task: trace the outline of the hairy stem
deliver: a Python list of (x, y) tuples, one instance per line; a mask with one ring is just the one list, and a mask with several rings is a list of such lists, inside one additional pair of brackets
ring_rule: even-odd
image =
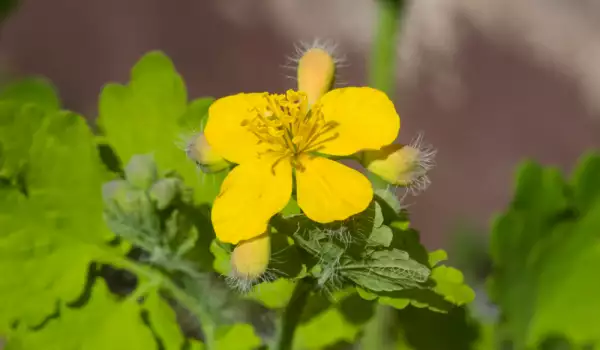
[(272, 350), (290, 350), (292, 347), (293, 339), (295, 330), (299, 322), (306, 303), (315, 283), (312, 278), (304, 278), (297, 281), (296, 285), (290, 300), (284, 311), (279, 324), (277, 337), (273, 345)]

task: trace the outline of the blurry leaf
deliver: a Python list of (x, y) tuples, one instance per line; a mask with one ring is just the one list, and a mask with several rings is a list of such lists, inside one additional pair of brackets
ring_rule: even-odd
[(252, 300), (256, 300), (265, 306), (274, 309), (284, 308), (288, 303), (292, 295), (295, 283), (288, 279), (280, 278), (270, 282), (264, 282), (256, 286), (246, 297)]
[(600, 199), (600, 186), (599, 182), (600, 176), (600, 154), (594, 153), (589, 153), (582, 157), (579, 165), (574, 172), (572, 182), (574, 189), (574, 195), (577, 206), (581, 211), (589, 210), (595, 202)]
[(0, 176), (9, 179), (13, 182), (23, 181), (25, 170), (27, 166), (29, 158), (29, 151), (34, 138), (40, 127), (46, 117), (47, 113), (43, 108), (35, 105), (23, 105), (19, 103), (0, 101)]
[(435, 266), (439, 263), (447, 260), (448, 257), (446, 252), (443, 250), (439, 249), (429, 254), (429, 263), (431, 267)]
[(375, 201), (374, 204), (375, 211), (374, 220), (374, 224), (373, 222), (374, 228), (378, 228), (382, 226), (384, 222), (384, 216), (382, 210), (381, 205)]
[[(411, 307), (407, 307), (397, 312), (399, 324), (398, 327), (402, 329), (404, 340), (412, 350), (431, 350), (435, 349), (454, 350), (476, 350), (475, 346), (478, 339), (480, 331), (479, 326), (468, 314), (465, 308), (455, 308), (444, 314), (432, 312), (428, 310)], [(432, 330), (435, 330), (435, 336), (431, 335)], [(487, 348), (484, 350), (490, 350), (494, 348)]]
[(255, 349), (262, 344), (262, 340), (255, 334), (253, 327), (249, 324), (238, 323), (234, 325), (222, 327), (217, 330), (217, 339), (216, 349), (254, 350)]
[(210, 203), (218, 193), (220, 185), (227, 172), (212, 174), (200, 174), (193, 161), (187, 159), (183, 145), (176, 145), (181, 137), (200, 130), (211, 99), (198, 99), (188, 105), (186, 89), (182, 78), (176, 71), (170, 59), (161, 52), (149, 52), (132, 68), (130, 85), (109, 84), (103, 89), (100, 99), (100, 109), (98, 122), (107, 140), (124, 163), (128, 163), (132, 155), (152, 153), (160, 170), (174, 170), (183, 177), (186, 183), (194, 188), (194, 195), (200, 203)]
[(226, 251), (218, 242), (217, 240), (213, 240), (210, 246), (210, 252), (214, 255), (215, 259), (213, 263), (214, 270), (219, 273), (226, 276), (230, 273), (231, 269), (230, 258), (230, 252)]
[[(600, 251), (598, 247), (598, 233), (600, 229), (600, 203), (597, 199), (599, 192), (593, 189), (593, 182), (598, 170), (597, 156), (590, 155), (584, 158), (575, 172), (574, 183), (577, 187), (571, 192), (556, 169), (545, 169), (531, 162), (522, 165), (519, 171), (514, 199), (507, 211), (496, 221), (492, 238), (492, 250), (494, 262), (494, 271), (490, 286), (491, 294), (500, 307), (505, 321), (502, 325), (517, 349), (539, 344), (549, 335), (562, 334), (579, 346), (592, 342), (600, 345), (600, 322), (596, 321), (600, 303), (596, 296), (600, 293), (600, 281), (592, 277), (600, 263)], [(574, 198), (568, 197), (572, 192)]]
[(384, 225), (385, 226), (378, 227), (373, 230), (369, 238), (369, 244), (377, 246), (389, 247), (393, 240), (393, 232), (389, 227)]
[(319, 350), (329, 345), (332, 345), (340, 341), (346, 341), (353, 343), (359, 333), (361, 327), (353, 324), (347, 320), (341, 311), (337, 307), (332, 307), (312, 318), (310, 322), (299, 325), (295, 332), (293, 349), (300, 350)]
[[(36, 77), (32, 77), (19, 80), (12, 82), (5, 86), (0, 91), (0, 101), (6, 101), (15, 102), (22, 105), (29, 104), (33, 104), (47, 111), (54, 112), (58, 111), (60, 108), (60, 103), (59, 98), (53, 85), (47, 79)], [(2, 14), (2, 4), (7, 2), (0, 0), (0, 17)]]
[(436, 283), (434, 290), (437, 294), (444, 296), (445, 299), (456, 305), (463, 305), (472, 302), (475, 297), (475, 293), (468, 285), (464, 284), (464, 278), (462, 272), (452, 267), (444, 266), (438, 266), (433, 269), (431, 277)]
[[(23, 160), (27, 165), (22, 174), (23, 186), (0, 187), (0, 277), (0, 329), (19, 319), (24, 327), (39, 324), (65, 302), (73, 301), (80, 293), (87, 274), (90, 262), (97, 258), (117, 253), (104, 243), (114, 236), (107, 230), (102, 218), (101, 184), (106, 180), (106, 172), (99, 158), (91, 133), (83, 119), (70, 113), (58, 112), (46, 116), (42, 123), (35, 113), (29, 120), (25, 114), (17, 122), (21, 124), (33, 123), (18, 134), (28, 141), (16, 145), (11, 153)], [(3, 129), (12, 126), (4, 124)], [(36, 138), (30, 137), (35, 132)]]
[[(87, 349), (144, 350), (157, 348), (157, 340), (161, 343), (164, 350), (175, 350), (180, 348), (184, 340), (175, 320), (175, 315), (166, 303), (154, 292), (150, 294), (147, 301), (141, 306), (135, 299), (129, 298), (121, 301), (111, 294), (103, 280), (98, 280), (94, 287), (89, 301), (80, 308), (61, 307), (57, 317), (49, 320), (41, 329), (37, 330), (18, 329), (14, 336), (9, 339), (8, 349), (14, 348), (24, 350), (50, 349), (71, 350)], [(142, 311), (147, 311), (153, 324), (146, 325), (142, 315)]]

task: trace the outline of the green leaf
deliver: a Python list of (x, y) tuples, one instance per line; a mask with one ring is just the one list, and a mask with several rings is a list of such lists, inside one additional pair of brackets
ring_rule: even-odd
[(368, 259), (358, 264), (352, 263), (341, 266), (342, 274), (364, 288), (373, 291), (393, 291), (419, 287), (419, 284), (427, 281), (430, 273), (429, 269), (425, 266), (411, 259), (407, 252), (395, 249), (390, 250), (378, 251), (371, 254)]
[(597, 296), (600, 292), (600, 284), (594, 276), (600, 263), (600, 252), (598, 248), (598, 233), (600, 229), (600, 203), (593, 198), (598, 193), (594, 185), (594, 174), (598, 174), (598, 156), (588, 155), (581, 162), (575, 174), (573, 184), (576, 188), (570, 189), (557, 171), (551, 168), (545, 169), (536, 164), (528, 163), (522, 166), (518, 176), (515, 197), (509, 208), (495, 223), (492, 239), (494, 269), (489, 288), (492, 296), (501, 308), (502, 316), (505, 321), (502, 325), (504, 333), (517, 349), (540, 345), (549, 335), (563, 335), (579, 347), (589, 343), (600, 344), (599, 328), (600, 324), (596, 316), (600, 306)]
[(0, 176), (23, 185), (25, 170), (29, 156), (29, 151), (35, 135), (44, 119), (47, 114), (42, 107), (30, 104), (25, 105), (20, 103), (0, 101)]
[(57, 112), (45, 115), (41, 120), (36, 113), (29, 119), (20, 119), (18, 123), (33, 123), (26, 129), (35, 134), (35, 138), (26, 133), (20, 134), (30, 143), (20, 143), (13, 154), (21, 156), (24, 167), (21, 174), (22, 180), (21, 186), (0, 187), (0, 277), (0, 330), (17, 320), (28, 326), (39, 324), (65, 302), (73, 301), (80, 293), (90, 264), (95, 259), (118, 253), (105, 243), (114, 236), (107, 229), (102, 218), (101, 184), (107, 179), (107, 174), (100, 160), (91, 133), (83, 119), (71, 113)]
[(106, 139), (125, 165), (133, 155), (152, 153), (161, 171), (173, 170), (182, 176), (187, 184), (193, 187), (196, 199), (202, 203), (210, 203), (216, 196), (226, 172), (214, 174), (200, 174), (194, 162), (187, 158), (183, 145), (176, 145), (181, 138), (192, 134), (202, 128), (202, 124), (212, 99), (198, 99), (188, 105), (186, 88), (182, 79), (168, 57), (160, 52), (150, 52), (137, 63), (132, 70), (130, 83), (125, 86), (117, 84), (108, 84), (103, 90), (100, 98), (99, 125)]
[(598, 179), (600, 179), (600, 154), (594, 153), (590, 153), (583, 156), (578, 167), (574, 172), (572, 182), (574, 189), (574, 195), (578, 208), (583, 211), (588, 210), (594, 203), (600, 199), (600, 186), (598, 183)]
[[(175, 315), (168, 305), (160, 299), (155, 290), (149, 294), (146, 301), (141, 305), (133, 298), (119, 300), (112, 295), (103, 281), (99, 280), (95, 284), (89, 301), (81, 308), (60, 306), (57, 317), (50, 319), (40, 330), (32, 330), (20, 328), (9, 338), (8, 349), (32, 350), (39, 349), (75, 350), (84, 349), (144, 350), (157, 348), (157, 337), (165, 350), (173, 350), (180, 349), (184, 340), (175, 320)], [(146, 325), (143, 316), (146, 312), (149, 316), (149, 325)]]
[(32, 104), (44, 109), (44, 110), (54, 112), (60, 110), (60, 101), (53, 85), (47, 80), (43, 78), (31, 77), (12, 82), (0, 90), (0, 101), (6, 101), (15, 102), (21, 105)]
[(435, 267), (432, 272), (431, 277), (436, 283), (434, 290), (437, 294), (442, 295), (448, 301), (456, 305), (462, 305), (470, 303), (475, 299), (475, 293), (468, 285), (464, 284), (464, 278), (462, 272), (452, 267), (444, 266)]
[(310, 321), (299, 325), (295, 332), (293, 349), (302, 350), (318, 350), (334, 344), (340, 341), (354, 342), (360, 331), (361, 327), (354, 324), (347, 319), (342, 311), (336, 307), (331, 307), (313, 317)]
[[(398, 311), (398, 328), (403, 329), (403, 341), (413, 350), (430, 350), (434, 349), (455, 350), (466, 350), (473, 349), (480, 335), (480, 325), (470, 316), (465, 308), (455, 308), (445, 314), (430, 312), (429, 310), (412, 307), (408, 307)], [(432, 336), (432, 330), (435, 330), (435, 336)], [(491, 347), (484, 350), (491, 350)]]
[(220, 327), (217, 331), (216, 341), (217, 339), (216, 349), (226, 349), (253, 350), (262, 344), (262, 340), (256, 335), (252, 325), (243, 323), (238, 323), (233, 325)]
[(245, 297), (252, 300), (256, 300), (266, 307), (273, 309), (280, 309), (285, 307), (291, 299), (295, 284), (291, 279), (280, 278), (271, 282), (264, 282), (258, 285), (247, 295)]
[(369, 238), (369, 245), (388, 247), (390, 246), (393, 240), (393, 231), (387, 226), (383, 225), (374, 229), (371, 234)]

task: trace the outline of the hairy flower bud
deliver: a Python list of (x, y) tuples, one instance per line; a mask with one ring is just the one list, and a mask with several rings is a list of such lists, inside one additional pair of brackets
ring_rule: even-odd
[(158, 172), (152, 155), (143, 154), (145, 155), (133, 155), (124, 170), (127, 181), (134, 186), (140, 189), (147, 189), (158, 179)]
[(393, 144), (386, 146), (379, 150), (374, 150), (364, 151), (361, 158), (362, 165), (367, 169), (392, 185), (405, 186), (414, 192), (426, 189), (430, 182), (427, 173), (434, 165), (434, 158), (437, 151), (429, 147), (421, 147), (422, 136), (420, 136), (409, 145)]
[(234, 249), (231, 256), (232, 275), (230, 276), (232, 283), (236, 288), (244, 291), (249, 289), (255, 281), (260, 280), (267, 270), (269, 263), (271, 251), (270, 234), (266, 233), (262, 235), (245, 241), (241, 241)]
[(321, 48), (315, 47), (306, 51), (301, 57), (298, 62), (298, 67), (297, 71), (298, 79), (298, 89), (306, 93), (308, 97), (308, 101), (311, 106), (314, 103), (323, 95), (332, 88), (335, 79), (336, 67), (334, 58), (325, 50)]
[(213, 173), (222, 171), (228, 168), (231, 165), (227, 161), (215, 152), (208, 143), (203, 133), (200, 133), (193, 137), (186, 147), (186, 153), (189, 159), (193, 160), (204, 173)]

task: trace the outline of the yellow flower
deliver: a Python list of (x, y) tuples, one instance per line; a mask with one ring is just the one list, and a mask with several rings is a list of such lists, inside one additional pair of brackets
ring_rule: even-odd
[[(358, 171), (323, 156), (349, 156), (368, 149), (376, 150), (391, 143), (396, 139), (400, 126), (400, 119), (393, 104), (383, 92), (367, 87), (348, 87), (329, 91), (335, 70), (325, 67), (334, 63), (322, 52), (308, 51), (303, 58), (311, 58), (300, 62), (299, 83), (307, 92), (288, 90), (285, 94), (243, 93), (222, 98), (214, 102), (209, 109), (209, 117), (204, 131), (207, 140), (213, 151), (232, 163), (239, 164), (226, 176), (212, 209), (212, 223), (219, 240), (234, 244), (260, 236), (266, 231), (270, 218), (284, 208), (290, 200), (295, 179), (298, 205), (309, 219), (323, 224), (345, 219), (366, 209), (374, 196), (370, 181)], [(307, 79), (303, 74), (314, 73), (317, 68), (327, 77), (320, 79), (316, 76)]]
[(289, 91), (283, 96), (264, 93), (239, 94), (222, 98), (211, 105), (205, 135), (213, 150), (229, 161), (238, 164), (227, 176), (212, 209), (212, 222), (218, 238), (222, 241), (235, 244), (242, 240), (248, 240), (265, 232), (270, 218), (284, 208), (290, 199), (292, 191), (292, 174), (295, 174), (298, 204), (305, 214), (314, 221), (324, 223), (345, 219), (366, 209), (372, 199), (373, 194), (370, 182), (359, 172), (332, 160), (316, 155), (315, 152), (335, 156), (348, 156), (365, 149), (378, 149), (394, 141), (399, 131), (400, 120), (392, 103), (383, 92), (367, 87), (351, 87), (333, 90), (327, 93), (309, 110), (306, 93)]

